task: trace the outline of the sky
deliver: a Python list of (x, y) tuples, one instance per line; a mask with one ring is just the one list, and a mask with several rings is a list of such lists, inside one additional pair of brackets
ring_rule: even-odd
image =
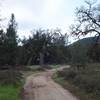
[(41, 28), (44, 29), (52, 29), (60, 28), (64, 33), (69, 32), (69, 27), (73, 22), (74, 24), (75, 12), (76, 7), (79, 7), (84, 4), (84, 0), (0, 0), (2, 3), (0, 6), (1, 12), (0, 12), (3, 18), (5, 18), (4, 23), (3, 21), (5, 28), (9, 20), (12, 12), (13, 13), (15, 14), (16, 21), (18, 24), (18, 33), (19, 37), (23, 37), (23, 36), (27, 37), (31, 34), (30, 31)]

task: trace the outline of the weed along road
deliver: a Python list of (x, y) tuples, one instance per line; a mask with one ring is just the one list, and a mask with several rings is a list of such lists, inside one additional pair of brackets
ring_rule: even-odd
[(51, 78), (51, 77), (53, 73), (53, 72), (52, 70), (48, 70), (50, 71), (41, 72), (37, 74), (29, 76), (28, 78), (27, 76), (26, 82), (24, 86), (23, 99), (24, 100), (80, 100), (78, 99), (74, 96), (68, 91), (63, 88), (58, 84), (54, 82)]

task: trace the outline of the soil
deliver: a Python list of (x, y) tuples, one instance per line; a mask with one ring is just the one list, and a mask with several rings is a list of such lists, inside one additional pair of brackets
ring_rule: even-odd
[[(51, 77), (56, 70), (55, 69), (53, 70), (48, 70), (44, 72), (39, 72), (41, 73), (31, 75), (26, 78), (26, 82), (24, 86), (23, 96), (23, 100), (79, 100), (78, 98), (74, 96), (67, 90), (66, 90), (58, 84), (53, 81)], [(61, 68), (62, 69), (57, 69), (59, 70), (63, 69)]]

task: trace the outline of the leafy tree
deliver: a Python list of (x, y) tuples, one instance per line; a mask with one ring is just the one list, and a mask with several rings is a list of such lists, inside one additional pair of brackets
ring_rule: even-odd
[(67, 46), (68, 40), (67, 42), (68, 36), (67, 34), (63, 34), (62, 35), (61, 30), (57, 29), (53, 31), (52, 34), (52, 38), (51, 42), (52, 42), (49, 52), (50, 52), (50, 57), (51, 59), (50, 60), (54, 63), (67, 63), (69, 58), (70, 52), (68, 50)]
[(72, 63), (77, 64), (83, 64), (83, 65), (89, 61), (87, 54), (88, 47), (84, 44), (82, 43), (80, 43), (80, 41), (77, 42), (71, 45), (70, 49), (71, 51), (71, 59)]
[(95, 61), (96, 62), (100, 62), (100, 42), (97, 42), (97, 43), (91, 46), (88, 51), (87, 54), (91, 60)]
[(33, 32), (33, 36), (28, 39), (24, 39), (22, 49), (23, 47), (23, 53), (26, 53), (24, 54), (23, 55), (23, 60), (24, 58), (26, 63), (30, 65), (31, 64), (36, 64), (37, 62), (37, 65), (40, 61), (41, 66), (44, 66), (44, 64), (49, 63), (58, 63), (65, 62), (64, 58), (65, 59), (68, 59), (68, 57), (64, 55), (68, 54), (67, 50), (66, 52), (67, 48), (65, 41), (66, 42), (65, 38), (66, 40), (66, 35), (62, 35), (62, 33), (58, 30), (38, 30)]
[(5, 42), (6, 36), (3, 30), (1, 28), (0, 33), (0, 65), (4, 65), (6, 60), (5, 53)]
[[(17, 43), (17, 37), (16, 32), (17, 34), (16, 28), (17, 26), (14, 15), (13, 13), (11, 16), (11, 18), (8, 25), (7, 32), (4, 32), (1, 28), (0, 33), (0, 66), (1, 64), (0, 69), (0, 84), (18, 84), (20, 81), (22, 75), (20, 71), (15, 68), (17, 67), (12, 66), (16, 64), (17, 48), (18, 48)], [(8, 64), (10, 66), (7, 66)], [(6, 66), (4, 66), (5, 64)]]
[(9, 22), (6, 34), (5, 46), (6, 52), (5, 56), (7, 60), (6, 64), (11, 65), (15, 65), (16, 63), (16, 56), (17, 50), (16, 52), (17, 48), (17, 34), (16, 36), (17, 32), (17, 28), (16, 30), (17, 26), (14, 15), (13, 13), (11, 16), (11, 18)]

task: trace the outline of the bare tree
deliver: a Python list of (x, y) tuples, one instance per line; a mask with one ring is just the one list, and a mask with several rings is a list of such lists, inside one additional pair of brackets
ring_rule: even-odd
[(86, 5), (82, 6), (81, 7), (76, 9), (76, 24), (72, 25), (71, 25), (70, 29), (71, 27), (71, 34), (74, 35), (78, 36), (78, 37), (83, 35), (83, 36), (88, 34), (91, 33), (96, 35), (97, 37), (98, 35), (97, 41), (95, 42), (97, 42), (100, 36), (100, 4), (96, 4), (96, 1), (93, 2), (85, 1)]

